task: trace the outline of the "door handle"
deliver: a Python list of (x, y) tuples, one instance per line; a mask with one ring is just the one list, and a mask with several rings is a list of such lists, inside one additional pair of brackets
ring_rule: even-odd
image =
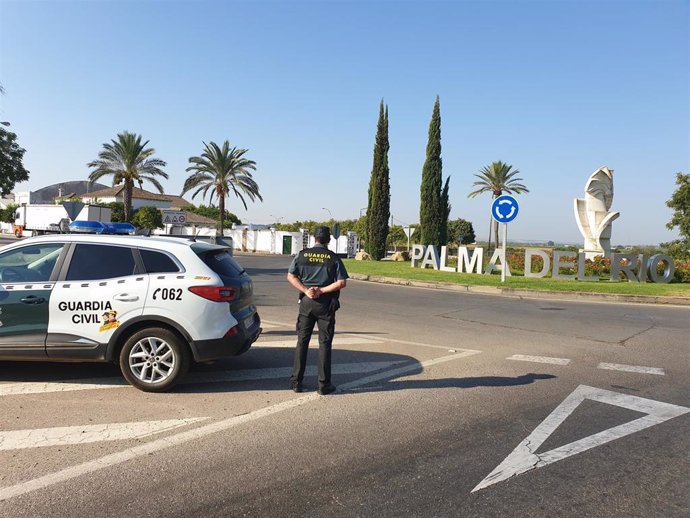
[(122, 294), (114, 295), (113, 299), (118, 301), (125, 302), (133, 302), (139, 300), (139, 297), (136, 295), (132, 295), (125, 293)]
[(35, 295), (31, 295), (20, 299), (22, 303), (35, 305), (44, 303), (45, 302), (45, 298), (39, 297), (33, 296)]

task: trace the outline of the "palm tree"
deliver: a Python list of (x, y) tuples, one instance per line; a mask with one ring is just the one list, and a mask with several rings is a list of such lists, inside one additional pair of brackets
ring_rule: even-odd
[[(472, 184), (479, 188), (469, 194), (468, 197), (473, 198), (485, 192), (491, 192), (493, 200), (503, 194), (517, 194), (529, 191), (526, 186), (520, 183), (524, 179), (514, 177), (520, 173), (518, 169), (512, 170), (512, 166), (501, 161), (497, 161), (488, 166), (483, 167), (480, 171), (480, 174), (473, 175), (480, 179)], [(494, 233), (496, 241), (496, 246), (498, 246), (498, 222), (495, 222)], [(489, 251), (491, 243), (491, 223), (492, 219), (490, 219), (489, 234)]]
[(161, 168), (167, 165), (165, 161), (152, 157), (156, 150), (152, 148), (147, 148), (149, 141), (142, 142), (142, 136), (126, 131), (117, 135), (117, 139), (103, 145), (103, 150), (99, 153), (98, 158), (86, 165), (94, 170), (89, 176), (90, 185), (106, 175), (113, 175), (113, 186), (124, 182), (124, 191), (123, 200), (125, 221), (130, 222), (132, 214), (132, 192), (135, 180), (141, 186), (144, 180), (153, 184), (163, 194), (163, 188), (155, 177), (157, 176), (168, 179), (168, 175)]
[(219, 212), (219, 234), (222, 235), (225, 216), (225, 199), (232, 192), (243, 204), (246, 211), (247, 207), (245, 195), (252, 201), (264, 199), (260, 196), (258, 184), (252, 177), (251, 171), (256, 171), (256, 162), (243, 157), (248, 149), (231, 148), (227, 139), (221, 148), (214, 142), (204, 143), (204, 152), (199, 156), (190, 157), (189, 161), (192, 165), (185, 170), (194, 173), (186, 179), (182, 191), (181, 196), (191, 190), (196, 189), (192, 195), (192, 199), (202, 192), (202, 198), (208, 194), (211, 201), (214, 196), (218, 198)]

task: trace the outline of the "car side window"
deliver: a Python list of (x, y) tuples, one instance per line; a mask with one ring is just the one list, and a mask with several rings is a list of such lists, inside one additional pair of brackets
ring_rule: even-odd
[(140, 254), (147, 273), (176, 273), (181, 271), (179, 267), (172, 258), (165, 254), (160, 252), (150, 250), (140, 249)]
[(71, 259), (66, 280), (71, 281), (107, 279), (135, 274), (135, 263), (131, 247), (96, 244), (77, 244)]
[(53, 270), (65, 243), (46, 243), (29, 245), (0, 254), (0, 283), (45, 282), (49, 281)]

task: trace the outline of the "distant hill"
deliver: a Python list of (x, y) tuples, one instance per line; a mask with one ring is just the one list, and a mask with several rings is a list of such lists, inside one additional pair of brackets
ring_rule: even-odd
[(79, 197), (87, 193), (108, 188), (109, 186), (98, 183), (94, 183), (90, 185), (88, 181), (68, 181), (54, 184), (32, 192), (31, 195), (31, 203), (52, 203), (55, 198), (68, 195), (73, 194)]

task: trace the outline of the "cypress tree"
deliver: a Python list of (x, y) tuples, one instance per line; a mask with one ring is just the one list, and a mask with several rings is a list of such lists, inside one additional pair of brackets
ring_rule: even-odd
[(441, 207), (442, 211), (441, 228), (440, 233), (441, 237), (440, 246), (448, 244), (449, 238), (448, 227), (448, 223), (451, 207), (449, 196), (449, 188), (450, 176), (446, 179), (441, 196)]
[(368, 194), (368, 205), (366, 223), (366, 241), (365, 250), (377, 261), (386, 256), (386, 242), (389, 230), (388, 223), (390, 215), (390, 194), (388, 156), (389, 145), (388, 134), (388, 108), (381, 99), (374, 150), (373, 163)]
[(442, 181), (441, 134), (440, 99), (437, 95), (429, 128), (425, 162), (423, 166), (421, 188), (420, 219), (421, 239), (422, 245), (439, 245), (444, 244), (442, 240), (442, 233), (444, 210), (441, 197)]

